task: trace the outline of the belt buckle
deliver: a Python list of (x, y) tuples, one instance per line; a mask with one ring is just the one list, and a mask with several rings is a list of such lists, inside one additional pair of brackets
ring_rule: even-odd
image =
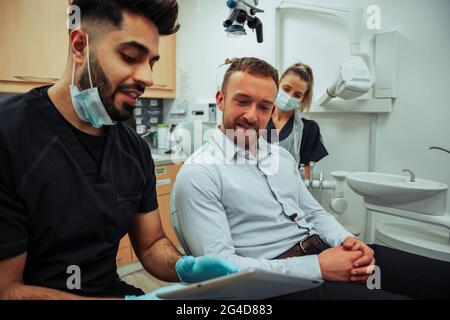
[(306, 254), (309, 251), (307, 250), (303, 247), (303, 243), (307, 241), (310, 241), (312, 239), (317, 238), (317, 235), (313, 234), (315, 235), (308, 236), (306, 239), (301, 240), (303, 241), (300, 241), (299, 245), (302, 251)]
[(306, 254), (308, 252), (304, 249), (303, 244), (303, 242), (307, 240), (309, 240), (307, 239), (309, 238), (305, 239), (299, 242), (300, 250), (301, 248), (302, 252)]

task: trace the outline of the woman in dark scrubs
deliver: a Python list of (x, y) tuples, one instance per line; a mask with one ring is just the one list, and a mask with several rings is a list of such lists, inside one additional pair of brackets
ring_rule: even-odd
[(303, 112), (308, 111), (312, 103), (314, 82), (314, 78), (312, 70), (308, 65), (301, 63), (297, 63), (287, 69), (283, 74), (281, 78), (279, 92), (272, 117), (268, 124), (267, 130), (276, 129), (278, 136), (280, 146), (288, 150), (296, 160), (299, 166), (305, 165), (305, 178), (309, 178), (309, 166), (310, 162), (317, 162), (329, 154), (328, 153), (323, 143), (318, 124), (303, 117)]

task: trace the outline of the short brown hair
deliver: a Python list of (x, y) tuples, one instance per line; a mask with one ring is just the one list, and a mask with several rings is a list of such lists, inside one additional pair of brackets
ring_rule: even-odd
[(225, 96), (226, 92), (226, 87), (230, 76), (234, 73), (239, 71), (248, 73), (254, 76), (265, 77), (271, 77), (274, 81), (278, 90), (279, 84), (279, 79), (277, 70), (271, 65), (265, 61), (257, 58), (251, 57), (245, 57), (241, 58), (226, 59), (225, 63), (227, 64), (230, 63), (231, 64), (224, 76), (224, 79), (222, 85), (222, 91)]
[(297, 76), (308, 84), (308, 88), (307, 93), (306, 91), (302, 100), (301, 108), (301, 112), (309, 110), (312, 104), (313, 97), (314, 91), (314, 76), (311, 67), (308, 65), (300, 62), (293, 65), (286, 70), (283, 74), (280, 80), (281, 82), (285, 76), (291, 73)]

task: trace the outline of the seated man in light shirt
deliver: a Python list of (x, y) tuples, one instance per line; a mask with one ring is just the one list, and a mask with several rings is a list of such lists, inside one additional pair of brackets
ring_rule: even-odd
[[(183, 237), (193, 255), (220, 255), (243, 270), (247, 268), (257, 268), (294, 275), (305, 278), (325, 281), (321, 286), (281, 297), (291, 299), (355, 299), (450, 298), (450, 263), (435, 260), (377, 245), (369, 246), (354, 237), (341, 226), (332, 215), (325, 211), (307, 190), (297, 169), (295, 160), (286, 150), (275, 145), (268, 145), (260, 135), (260, 129), (265, 128), (271, 116), (278, 90), (278, 73), (270, 64), (255, 58), (242, 58), (233, 60), (224, 78), (222, 89), (216, 95), (217, 106), (223, 113), (223, 122), (210, 139), (188, 159), (177, 177), (175, 188), (175, 202)], [(380, 273), (381, 285), (367, 281), (373, 270)]]

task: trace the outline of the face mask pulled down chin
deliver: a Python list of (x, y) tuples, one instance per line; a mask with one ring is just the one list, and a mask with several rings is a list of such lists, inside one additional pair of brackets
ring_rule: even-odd
[(90, 69), (89, 48), (89, 40), (87, 34), (86, 36), (88, 53), (87, 54), (88, 72), (91, 88), (81, 91), (74, 85), (75, 69), (76, 65), (74, 61), (73, 69), (72, 82), (70, 89), (70, 93), (73, 106), (76, 113), (80, 120), (90, 124), (96, 128), (100, 128), (104, 126), (111, 126), (117, 123), (111, 119), (103, 104), (99, 95), (97, 87), (93, 87)]
[(284, 90), (279, 90), (279, 92), (275, 103), (277, 107), (281, 110), (286, 112), (293, 111), (300, 107), (301, 107), (301, 101), (288, 95)]

